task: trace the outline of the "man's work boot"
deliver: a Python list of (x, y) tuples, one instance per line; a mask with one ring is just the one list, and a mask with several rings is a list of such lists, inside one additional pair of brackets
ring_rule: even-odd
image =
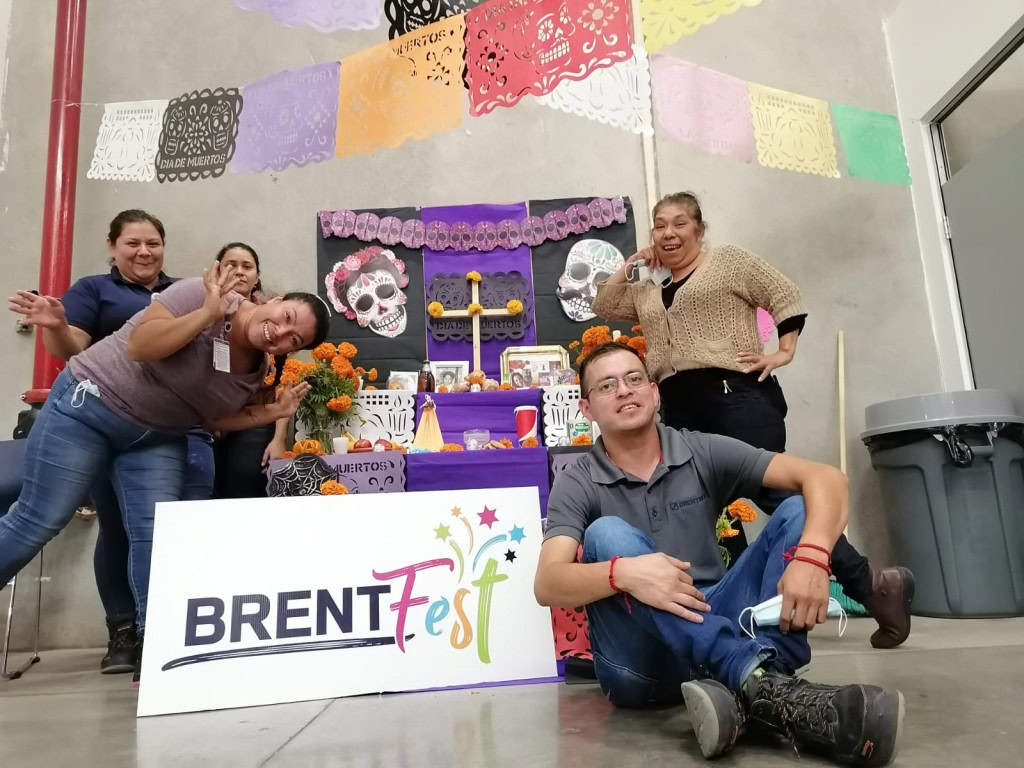
[(890, 764), (896, 754), (904, 713), (904, 698), (900, 692), (867, 685), (835, 686), (816, 684), (794, 677), (758, 668), (748, 679), (744, 688), (751, 722), (760, 724), (788, 737), (797, 746), (804, 746), (821, 751), (840, 763), (857, 766), (884, 766)]
[(882, 570), (871, 568), (871, 591), (863, 603), (869, 614), (880, 626), (872, 635), (870, 641), (873, 647), (881, 649), (890, 649), (901, 645), (909, 636), (911, 625), (911, 617), (910, 610), (915, 588), (914, 576), (908, 568), (894, 567)]
[(744, 705), (734, 693), (718, 681), (710, 679), (684, 683), (681, 688), (689, 717), (702, 754), (707, 759), (717, 757), (729, 751), (743, 732), (746, 720)]

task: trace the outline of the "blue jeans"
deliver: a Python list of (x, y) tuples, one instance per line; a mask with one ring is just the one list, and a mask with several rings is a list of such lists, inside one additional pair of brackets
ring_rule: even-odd
[[(98, 530), (94, 554), (94, 571), (98, 590), (107, 618), (115, 621), (136, 616), (136, 605), (129, 574), (129, 543), (123, 515), (111, 477), (107, 475), (98, 480), (90, 494), (97, 512)], [(181, 497), (183, 501), (211, 499), (214, 484), (214, 466), (212, 436), (207, 432), (197, 428), (187, 434), (187, 459)]]
[[(805, 521), (803, 497), (793, 496), (781, 504), (760, 535), (719, 583), (699, 586), (712, 610), (701, 623), (694, 623), (630, 598), (629, 607), (621, 594), (587, 605), (596, 674), (603, 692), (615, 706), (633, 707), (681, 701), (680, 684), (692, 678), (713, 677), (737, 692), (758, 663), (772, 659), (792, 671), (810, 662), (810, 649), (805, 632), (783, 633), (776, 628), (756, 628), (756, 641), (741, 632), (737, 621), (741, 610), (775, 596), (784, 567), (783, 553), (798, 543)], [(649, 536), (617, 517), (602, 517), (586, 528), (583, 546), (583, 562), (607, 562), (613, 556), (630, 557), (657, 552)]]
[(186, 438), (161, 434), (129, 422), (114, 413), (65, 369), (57, 378), (27, 440), (24, 477), (20, 497), (0, 521), (0, 583), (6, 583), (43, 548), (69, 522), (81, 500), (109, 470), (124, 519), (129, 542), (128, 570), (137, 608), (139, 631), (144, 629), (150, 565), (155, 503), (180, 500), (186, 461)]

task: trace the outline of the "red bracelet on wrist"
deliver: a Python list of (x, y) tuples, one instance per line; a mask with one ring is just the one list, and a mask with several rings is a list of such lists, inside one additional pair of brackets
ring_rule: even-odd
[(615, 562), (619, 559), (621, 559), (620, 556), (613, 556), (610, 561), (609, 570), (609, 583), (614, 592), (618, 594), (623, 594), (626, 607), (628, 612), (631, 613), (631, 607), (628, 594), (617, 586), (614, 579), (614, 570)]
[(619, 593), (625, 592), (617, 586), (614, 579), (614, 567), (617, 560), (620, 559), (620, 556), (613, 556), (610, 561), (609, 572), (609, 583), (614, 592)]
[(797, 561), (809, 563), (825, 570), (828, 576), (832, 577), (832, 571), (830, 567), (830, 563), (824, 563), (819, 560), (813, 558), (800, 556), (796, 554), (798, 547), (808, 547), (825, 551), (828, 555), (828, 551), (815, 545), (807, 545), (805, 544), (792, 547), (786, 552), (782, 554), (784, 562)]
[(810, 548), (816, 550), (825, 554), (828, 559), (828, 563), (831, 564), (831, 552), (827, 549), (821, 546), (809, 543), (800, 543), (794, 548)]

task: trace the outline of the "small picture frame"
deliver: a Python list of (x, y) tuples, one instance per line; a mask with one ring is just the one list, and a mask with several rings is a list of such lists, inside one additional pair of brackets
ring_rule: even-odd
[(393, 369), (390, 373), (387, 383), (387, 390), (406, 390), (414, 392), (418, 391), (418, 373), (414, 371), (394, 371)]
[(430, 368), (434, 378), (435, 390), (445, 385), (450, 391), (454, 385), (467, 377), (470, 374), (468, 361), (430, 361)]
[(565, 348), (556, 345), (540, 346), (508, 347), (501, 354), (501, 378), (517, 389), (546, 386), (557, 383), (559, 369), (569, 369), (569, 354)]

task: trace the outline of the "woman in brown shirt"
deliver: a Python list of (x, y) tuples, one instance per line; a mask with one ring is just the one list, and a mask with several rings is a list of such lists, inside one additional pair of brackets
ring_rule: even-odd
[[(648, 372), (658, 382), (666, 425), (676, 428), (725, 435), (773, 452), (785, 452), (787, 405), (774, 371), (792, 361), (807, 314), (797, 284), (751, 252), (733, 245), (705, 246), (705, 225), (699, 203), (693, 193), (676, 193), (663, 198), (653, 209), (652, 247), (631, 256), (616, 273), (598, 287), (593, 312), (610, 319), (641, 322), (646, 342)], [(873, 569), (842, 535), (832, 553), (832, 569), (847, 595), (864, 604), (881, 628), (871, 638), (875, 647), (896, 647), (909, 635), (913, 575), (905, 568)], [(766, 355), (755, 318), (759, 306), (771, 313), (779, 333), (779, 350)], [(756, 503), (770, 515), (783, 499), (765, 488)], [(726, 542), (734, 561), (747, 546), (743, 531)]]

